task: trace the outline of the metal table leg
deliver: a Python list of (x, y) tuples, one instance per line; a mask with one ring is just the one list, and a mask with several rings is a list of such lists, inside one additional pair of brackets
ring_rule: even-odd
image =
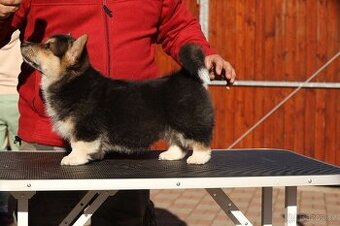
[(231, 200), (224, 192), (222, 189), (218, 188), (214, 189), (206, 189), (207, 191), (226, 214), (237, 226), (241, 225), (244, 226), (251, 226), (253, 225)]
[(263, 187), (262, 190), (262, 194), (261, 213), (261, 225), (264, 226), (272, 226), (272, 198), (273, 188), (271, 187)]
[(297, 187), (295, 186), (291, 186), (293, 187), (285, 187), (285, 207), (286, 211), (285, 218), (285, 225), (288, 226), (296, 226), (297, 224)]
[(15, 199), (16, 198), (18, 202), (17, 224), (19, 226), (28, 226), (28, 200), (34, 196), (36, 192), (32, 191), (31, 192), (27, 191), (29, 192), (11, 192), (11, 193)]
[(71, 225), (76, 218), (93, 199), (97, 194), (99, 192), (95, 191), (88, 191), (86, 194), (72, 210), (59, 225), (60, 226), (67, 226)]
[(91, 203), (85, 208), (83, 213), (77, 220), (73, 225), (74, 226), (82, 226), (90, 219), (93, 214), (104, 202), (109, 196), (111, 196), (115, 195), (118, 191), (99, 191), (98, 193), (98, 197)]

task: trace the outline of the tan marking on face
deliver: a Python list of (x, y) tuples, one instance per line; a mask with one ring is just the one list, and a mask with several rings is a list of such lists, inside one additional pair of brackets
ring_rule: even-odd
[(51, 45), (54, 43), (54, 39), (50, 39), (43, 43), (39, 44), (31, 43), (23, 47), (22, 48), (21, 50), (24, 60), (33, 67), (38, 70), (42, 72), (42, 74), (48, 77), (48, 79), (53, 80), (58, 80), (63, 70), (63, 68), (61, 68), (61, 61), (59, 57), (55, 56), (51, 50), (43, 47), (47, 44)]
[(55, 56), (52, 52), (44, 50), (38, 52), (37, 57), (40, 61), (41, 63), (41, 67), (42, 73), (50, 79), (55, 81), (56, 80), (60, 79), (61, 76), (63, 71), (64, 71), (62, 67), (61, 69), (61, 61), (59, 57)]
[[(88, 60), (86, 59), (80, 62), (79, 61), (87, 42), (87, 35), (83, 35), (77, 39), (71, 42), (71, 38), (69, 39), (60, 39), (57, 37), (63, 37), (61, 36), (49, 38), (46, 42), (38, 44), (34, 43), (24, 42), (21, 48), (21, 50), (24, 60), (33, 67), (38, 70), (44, 75), (43, 80), (42, 87), (43, 89), (47, 87), (51, 84), (59, 80), (64, 76), (74, 76), (82, 74), (82, 70), (85, 70), (88, 66)], [(76, 70), (70, 68), (74, 67), (76, 65)]]

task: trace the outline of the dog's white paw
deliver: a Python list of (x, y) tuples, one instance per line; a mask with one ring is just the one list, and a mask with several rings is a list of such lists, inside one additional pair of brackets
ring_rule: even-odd
[(203, 152), (198, 154), (196, 153), (195, 153), (188, 158), (187, 161), (188, 164), (204, 164), (208, 162), (210, 160), (211, 156), (210, 152), (206, 151), (208, 152)]
[(69, 155), (64, 157), (61, 162), (61, 165), (81, 165), (85, 164), (89, 162), (89, 159), (85, 156), (80, 156), (70, 155), (72, 154)]
[(167, 151), (163, 152), (159, 155), (159, 160), (177, 160), (185, 158), (186, 152), (181, 149), (180, 147), (176, 146), (171, 146)]

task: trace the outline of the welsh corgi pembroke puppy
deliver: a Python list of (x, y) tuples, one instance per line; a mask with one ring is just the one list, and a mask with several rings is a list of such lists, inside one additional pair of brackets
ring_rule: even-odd
[(153, 80), (139, 81), (114, 80), (103, 75), (91, 66), (86, 48), (87, 35), (83, 35), (76, 39), (68, 35), (53, 35), (45, 43), (38, 43), (22, 42), (21, 51), (24, 61), (42, 73), (41, 89), (46, 105), (47, 114), (51, 118), (54, 130), (70, 143), (72, 152), (61, 160), (61, 165), (82, 165), (94, 160), (104, 159), (105, 152), (116, 151), (129, 154), (145, 151), (151, 145), (160, 139), (165, 139), (169, 145), (168, 150), (159, 154), (159, 160), (178, 160), (184, 158), (188, 149), (192, 147), (193, 153), (187, 160), (187, 164), (206, 164), (211, 157), (211, 150), (210, 146), (214, 124), (214, 113), (210, 97), (207, 88), (209, 81), (208, 71), (204, 63), (204, 54), (199, 46), (192, 44), (185, 45), (180, 49), (179, 58), (183, 66), (179, 71)]

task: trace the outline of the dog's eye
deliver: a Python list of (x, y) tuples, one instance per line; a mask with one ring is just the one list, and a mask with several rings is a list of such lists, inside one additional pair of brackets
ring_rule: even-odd
[(45, 49), (49, 49), (50, 47), (50, 43), (46, 43), (41, 46)]

